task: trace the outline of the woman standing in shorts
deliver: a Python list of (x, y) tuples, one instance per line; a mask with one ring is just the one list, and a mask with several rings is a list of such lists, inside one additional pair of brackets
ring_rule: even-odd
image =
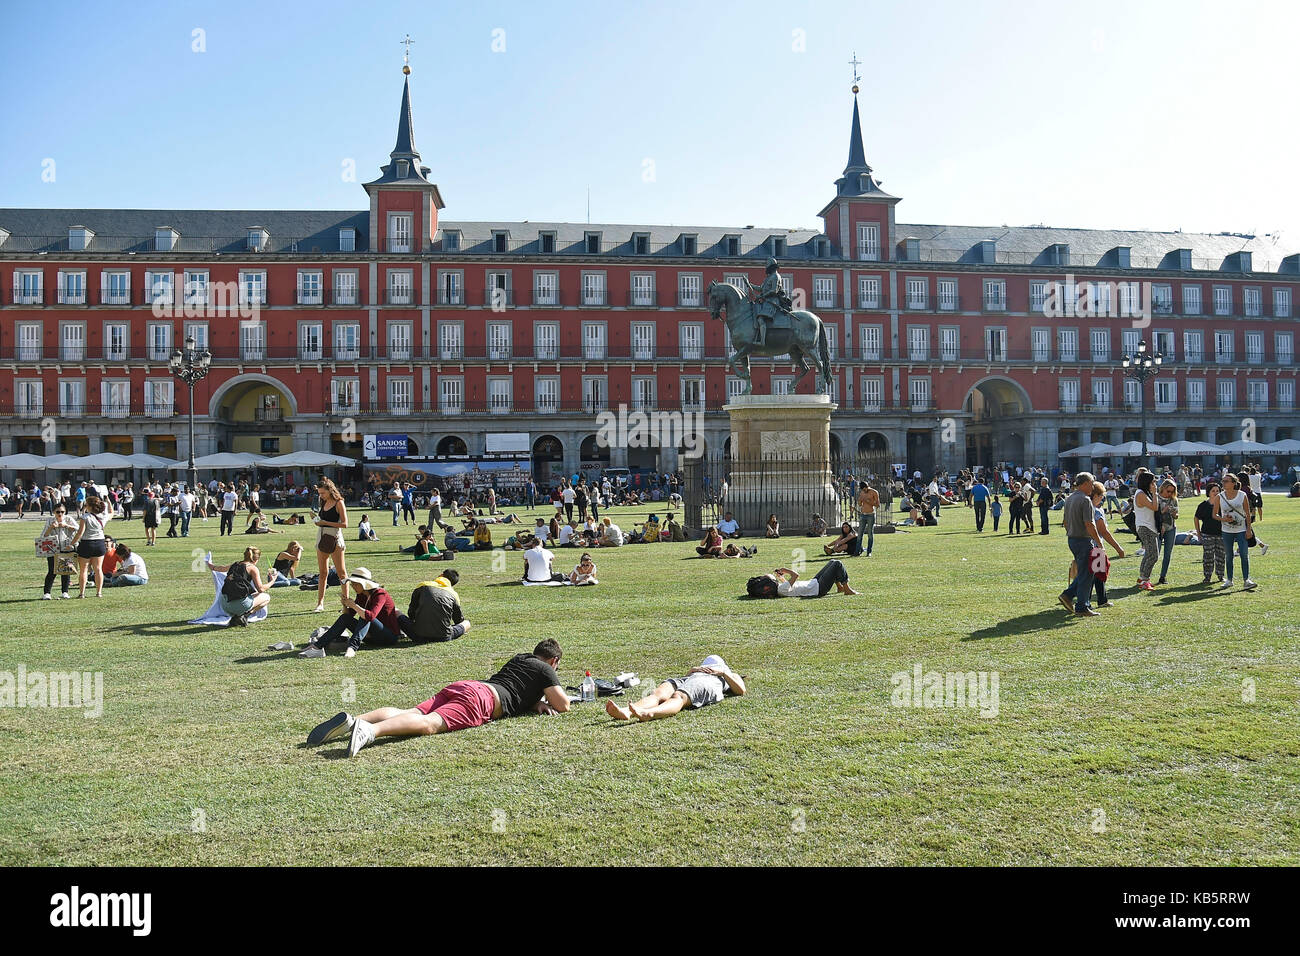
[(324, 597), (328, 582), (329, 563), (332, 559), (340, 583), (347, 578), (344, 557), (345, 548), (343, 530), (348, 527), (346, 506), (336, 485), (329, 478), (323, 478), (316, 486), (320, 502), (320, 508), (315, 523), (318, 528), (317, 554), (319, 574), (318, 585), (318, 603), (313, 612), (320, 613), (324, 612)]
[(96, 588), (96, 597), (102, 596), (103, 578), (102, 565), (106, 550), (106, 538), (104, 527), (109, 518), (105, 504), (102, 499), (93, 496), (86, 499), (77, 532), (71, 543), (78, 556), (79, 599), (84, 597), (89, 570), (93, 569)]

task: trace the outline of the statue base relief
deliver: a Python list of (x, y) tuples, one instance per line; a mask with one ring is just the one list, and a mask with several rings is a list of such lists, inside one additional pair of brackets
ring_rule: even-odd
[(830, 415), (836, 407), (825, 394), (802, 395), (741, 395), (725, 406), (731, 425), (730, 475), (727, 498), (718, 511), (731, 511), (747, 536), (762, 536), (769, 514), (777, 514), (784, 534), (805, 534), (814, 514), (820, 514), (833, 529), (842, 522), (830, 458)]

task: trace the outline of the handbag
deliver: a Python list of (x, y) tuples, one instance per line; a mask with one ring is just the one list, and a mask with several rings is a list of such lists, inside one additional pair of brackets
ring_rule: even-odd
[(328, 529), (322, 528), (318, 539), (317, 547), (320, 552), (326, 554), (331, 554), (338, 548), (338, 536), (337, 529), (332, 528)]
[(55, 556), (55, 574), (60, 576), (67, 575), (78, 574), (76, 562), (72, 553), (62, 553)]

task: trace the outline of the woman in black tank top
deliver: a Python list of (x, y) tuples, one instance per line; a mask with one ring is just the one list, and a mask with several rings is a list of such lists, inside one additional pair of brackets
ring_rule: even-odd
[[(319, 574), (318, 583), (318, 603), (314, 611), (319, 613), (324, 611), (324, 597), (328, 582), (329, 563), (331, 558), (339, 580), (343, 582), (347, 575), (344, 559), (344, 530), (348, 527), (346, 506), (336, 485), (329, 478), (324, 478), (315, 486), (320, 500), (320, 509), (315, 523), (319, 532), (317, 552)], [(332, 537), (333, 543), (332, 548), (328, 542)]]

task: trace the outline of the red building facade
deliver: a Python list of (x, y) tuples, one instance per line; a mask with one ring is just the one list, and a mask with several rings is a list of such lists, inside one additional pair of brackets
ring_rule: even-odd
[[(724, 404), (741, 386), (728, 367), (725, 328), (706, 311), (710, 281), (761, 283), (766, 259), (775, 256), (797, 302), (828, 323), (834, 358), (832, 444), (839, 451), (882, 450), (914, 470), (1003, 461), (1054, 464), (1060, 450), (1094, 441), (1113, 443), (1140, 437), (1138, 411), (1147, 403), (1150, 441), (1233, 441), (1249, 426), (1259, 442), (1293, 437), (1299, 257), (1271, 237), (898, 223), (899, 198), (883, 192), (865, 159), (857, 103), (853, 111), (848, 162), (816, 230), (443, 221), (443, 199), (415, 147), (408, 80), (403, 89), (396, 144), (361, 211), (0, 210), (0, 452), (187, 455), (188, 393), (168, 372), (167, 360), (189, 335), (213, 354), (212, 373), (195, 388), (196, 452), (328, 450), (359, 455), (362, 434), (405, 434), (418, 455), (483, 453), (491, 433), (527, 433), (539, 472), (611, 466), (674, 467), (676, 449), (600, 448), (596, 414), (620, 407), (703, 413), (706, 451), (721, 454), (730, 434)], [(1165, 354), (1165, 371), (1143, 390), (1124, 378), (1119, 359), (1141, 341)], [(787, 389), (794, 373), (787, 362), (754, 362), (754, 387), (761, 392)]]

